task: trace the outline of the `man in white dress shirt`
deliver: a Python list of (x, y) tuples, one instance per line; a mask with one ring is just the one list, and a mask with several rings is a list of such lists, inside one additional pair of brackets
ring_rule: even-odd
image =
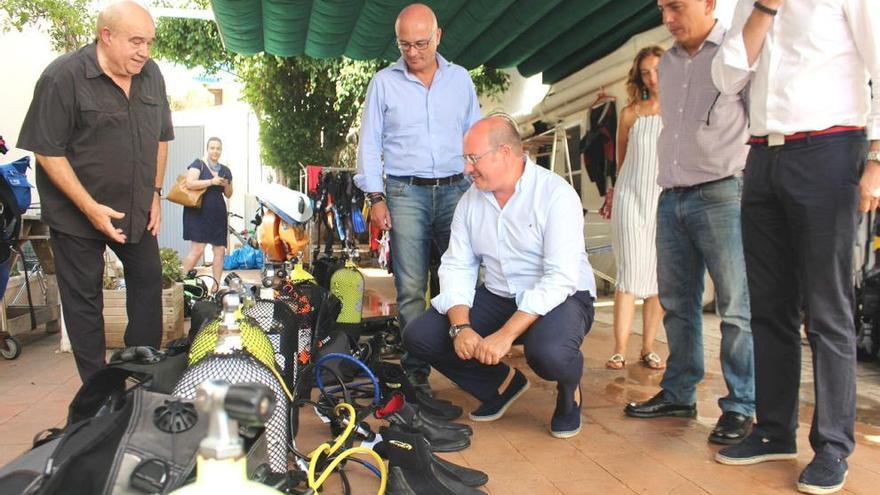
[[(502, 362), (514, 344), (523, 344), (527, 363), (543, 379), (557, 382), (558, 397), (551, 424), (551, 435), (562, 439), (579, 433), (581, 402), (579, 384), (584, 364), (580, 346), (593, 321), (593, 295), (596, 291), (594, 277), (584, 248), (582, 202), (573, 188), (560, 177), (525, 157), (517, 130), (503, 117), (490, 117), (477, 122), (464, 137), (465, 171), (475, 182), (461, 199), (454, 213), (450, 243), (439, 268), (440, 294), (431, 301), (433, 307), (408, 325), (403, 337), (407, 351), (424, 360), (483, 403), (469, 415), (473, 421), (492, 421), (500, 418), (508, 408), (530, 385), (524, 374)], [(481, 266), (485, 270), (483, 283), (476, 286)]]
[[(880, 183), (880, 93), (875, 85), (880, 79), (880, 2), (872, 0), (740, 0), (731, 29), (713, 63), (713, 80), (724, 94), (737, 92), (750, 82), (750, 152), (745, 171), (742, 205), (742, 229), (751, 302), (755, 354), (757, 423), (751, 436), (739, 445), (722, 449), (715, 457), (719, 463), (741, 465), (796, 457), (801, 349), (799, 330), (803, 308), (812, 353), (816, 403), (809, 440), (816, 455), (799, 476), (798, 489), (807, 493), (832, 493), (843, 486), (847, 471), (847, 459), (854, 447), (856, 356), (853, 312), (852, 255), (859, 212), (877, 208)], [(869, 77), (875, 82), (874, 97), (870, 99)]]

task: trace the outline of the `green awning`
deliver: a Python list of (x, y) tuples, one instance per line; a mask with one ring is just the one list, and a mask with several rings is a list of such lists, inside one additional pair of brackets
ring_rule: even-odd
[[(605, 56), (634, 35), (656, 26), (661, 22), (655, 0), (424, 0), (436, 13), (443, 32), (439, 52), (448, 59), (469, 68), (483, 64), (497, 68), (515, 67), (526, 77), (542, 72), (544, 83), (553, 83)], [(399, 56), (394, 37), (394, 22), (398, 14), (412, 0), (212, 0), (214, 12), (226, 48), (234, 52), (248, 55), (265, 52), (281, 56), (307, 55), (316, 58), (347, 57), (358, 60), (375, 59), (396, 60)]]

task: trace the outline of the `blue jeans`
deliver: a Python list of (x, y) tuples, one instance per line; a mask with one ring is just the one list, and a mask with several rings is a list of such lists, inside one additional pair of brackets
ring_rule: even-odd
[[(455, 208), (461, 196), (470, 187), (471, 181), (464, 179), (450, 185), (434, 186), (419, 186), (389, 176), (386, 181), (386, 196), (392, 224), (391, 237), (391, 250), (393, 261), (394, 280), (397, 293), (397, 305), (401, 331), (405, 330), (408, 323), (414, 320), (426, 310), (426, 301), (431, 243), (435, 242), (439, 253), (445, 252), (448, 246), (451, 224)], [(405, 353), (400, 362), (408, 373), (418, 372), (428, 374), (431, 368), (428, 364)]]
[(690, 404), (695, 402), (697, 385), (704, 376), (704, 359), (702, 305), (705, 272), (707, 268), (715, 286), (717, 307), (722, 319), (721, 366), (729, 395), (718, 399), (721, 410), (752, 416), (755, 408), (753, 340), (750, 325), (750, 305), (742, 242), (741, 213), (742, 179), (737, 177), (715, 181), (692, 187), (667, 189), (662, 192), (659, 202), (657, 236), (659, 299), (665, 311), (664, 321), (670, 352), (661, 387), (675, 403)]

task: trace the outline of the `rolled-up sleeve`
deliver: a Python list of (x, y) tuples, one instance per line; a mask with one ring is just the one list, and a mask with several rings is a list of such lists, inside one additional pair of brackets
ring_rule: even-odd
[(42, 155), (56, 157), (65, 155), (76, 121), (75, 105), (73, 98), (74, 90), (71, 82), (44, 75), (38, 81), (35, 87), (34, 95), (23, 123), (16, 146)]
[(447, 251), (443, 254), (438, 272), (440, 284), (440, 293), (432, 299), (431, 304), (440, 314), (446, 314), (449, 309), (458, 305), (472, 306), (474, 298), (477, 279), (479, 273), (480, 261), (474, 253), (468, 224), (469, 206), (470, 202), (469, 197), (472, 191), (468, 191), (456, 207), (451, 227), (450, 239)]
[(749, 66), (747, 53), (742, 33), (745, 24), (753, 8), (753, 1), (747, 0), (740, 0), (735, 11), (731, 27), (728, 31), (712, 63), (712, 81), (720, 93), (727, 95), (738, 94), (748, 83), (760, 59), (760, 55), (752, 66)]
[(161, 71), (157, 67), (157, 71), (160, 75), (159, 79), (160, 85), (160, 95), (162, 102), (162, 116), (161, 129), (159, 139), (161, 142), (165, 142), (173, 140), (175, 136), (170, 107), (167, 97), (167, 93), (164, 79), (161, 75)]
[(468, 74), (469, 92), (469, 102), (467, 112), (468, 112), (467, 125), (464, 129), (463, 135), (477, 122), (482, 118), (480, 106), (476, 91), (472, 81)]
[(864, 62), (870, 77), (873, 82), (872, 99), (866, 123), (867, 136), (869, 140), (880, 140), (880, 36), (878, 32), (880, 28), (880, 3), (876, 0), (849, 0), (845, 5), (845, 13), (859, 53)]
[(568, 188), (555, 195), (549, 209), (544, 235), (543, 256), (543, 275), (533, 287), (518, 294), (517, 306), (520, 311), (541, 316), (545, 315), (577, 291), (577, 285), (584, 259), (585, 243), (583, 234), (584, 226), (581, 201), (573, 189)]
[(383, 103), (384, 95), (378, 77), (374, 77), (368, 86), (360, 128), (357, 158), (357, 173), (354, 178), (355, 184), (362, 190), (366, 192), (384, 192), (382, 152), (382, 140), (384, 124)]

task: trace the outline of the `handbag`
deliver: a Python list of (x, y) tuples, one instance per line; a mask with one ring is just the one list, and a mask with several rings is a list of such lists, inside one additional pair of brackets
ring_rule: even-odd
[[(174, 184), (166, 197), (168, 201), (187, 207), (194, 208), (201, 208), (202, 204), (202, 198), (207, 188), (196, 190), (191, 189), (186, 186), (186, 174), (181, 174), (176, 179)], [(201, 162), (202, 167), (204, 167), (204, 162)]]

